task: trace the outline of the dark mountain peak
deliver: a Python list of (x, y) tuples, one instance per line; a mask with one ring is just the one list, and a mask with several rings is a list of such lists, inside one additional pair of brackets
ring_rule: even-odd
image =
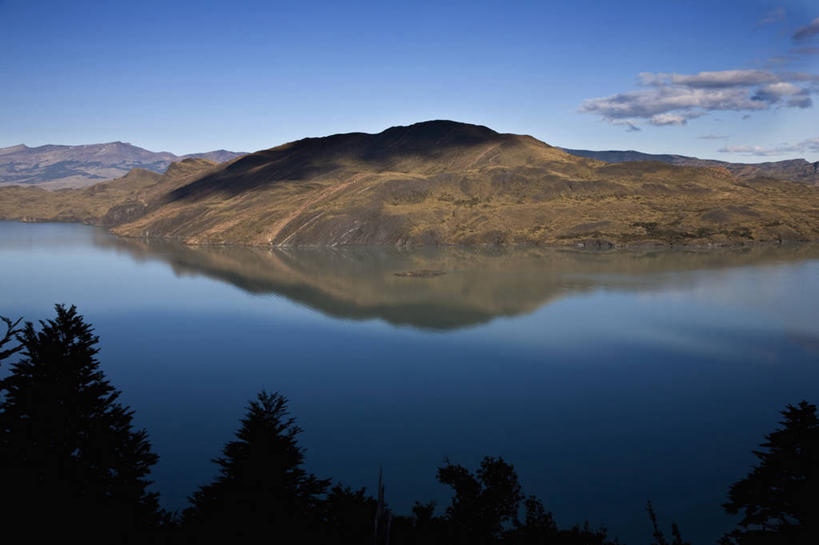
[(343, 159), (371, 162), (382, 162), (405, 156), (434, 156), (453, 148), (464, 148), (515, 136), (501, 134), (487, 127), (483, 126), (446, 120), (432, 120), (405, 126), (394, 126), (376, 134), (359, 132), (334, 134), (322, 137), (309, 137), (247, 155), (227, 167), (236, 172), (274, 164), (281, 168), (280, 175), (301, 178), (308, 163), (322, 163), (324, 168)]
[(502, 135), (491, 129), (484, 126), (447, 120), (433, 120), (416, 123), (408, 126), (395, 126), (375, 135), (376, 144), (386, 147), (425, 148), (439, 146), (446, 147), (459, 146), (469, 146), (499, 139)]

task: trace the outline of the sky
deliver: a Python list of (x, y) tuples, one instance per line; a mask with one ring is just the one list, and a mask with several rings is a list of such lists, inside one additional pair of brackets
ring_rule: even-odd
[(675, 153), (730, 161), (753, 162), (801, 157), (819, 162), (819, 0), (770, 1), (734, 0), (470, 2), (337, 2), (206, 2), (112, 2), (0, 0), (0, 146), (90, 143), (124, 141), (152, 150), (183, 154), (218, 149), (252, 152), (304, 137), (356, 131), (371, 132), (431, 119), (448, 119), (485, 125), (502, 132), (529, 134), (554, 146), (589, 149), (634, 149), (651, 153)]

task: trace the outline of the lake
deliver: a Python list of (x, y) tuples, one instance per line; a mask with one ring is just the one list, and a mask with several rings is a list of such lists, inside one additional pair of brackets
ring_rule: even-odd
[(735, 522), (720, 509), (731, 483), (745, 475), (755, 460), (751, 452), (775, 426), (786, 403), (819, 400), (819, 250), (816, 246), (760, 247), (725, 250), (592, 253), (541, 249), (443, 249), (439, 250), (191, 248), (159, 241), (118, 239), (96, 228), (78, 225), (0, 223), (0, 314), (33, 320), (53, 317), (54, 303), (75, 304), (100, 335), (102, 368), (134, 410), (136, 424), (147, 429), (160, 461), (152, 474), (166, 508), (183, 508), (187, 496), (215, 474), (212, 459), (233, 433), (249, 399), (262, 389), (284, 393), (301, 428), (309, 471), (372, 491), (382, 467), (388, 500), (397, 513), (408, 513), (414, 500), (437, 500), (440, 513), (450, 495), (435, 479), (436, 468), (446, 459), (474, 468), (484, 455), (500, 456), (515, 465), (525, 493), (538, 495), (563, 526), (587, 519), (628, 543), (647, 543), (652, 535), (644, 504), (651, 499), (665, 528), (678, 520), (685, 539), (710, 544)]

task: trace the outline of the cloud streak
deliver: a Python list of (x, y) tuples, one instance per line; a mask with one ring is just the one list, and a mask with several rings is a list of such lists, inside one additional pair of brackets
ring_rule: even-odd
[(703, 72), (693, 75), (686, 75), (676, 74), (664, 75), (662, 82), (670, 81), (671, 84), (703, 89), (718, 89), (749, 86), (762, 84), (780, 82), (779, 77), (773, 73), (761, 70), (727, 70), (723, 71), (713, 71)]
[(783, 21), (785, 19), (786, 11), (784, 7), (779, 7), (774, 10), (768, 13), (762, 18), (758, 21), (757, 28), (767, 25), (772, 24)]
[(819, 36), (819, 17), (818, 17), (804, 27), (800, 27), (793, 35), (793, 39), (797, 41), (803, 41), (811, 38), (815, 36)]
[(793, 144), (786, 143), (781, 145), (772, 147), (744, 145), (734, 146), (726, 146), (717, 151), (724, 153), (730, 153), (757, 156), (761, 157), (786, 155), (796, 153), (819, 152), (819, 137), (806, 140)]

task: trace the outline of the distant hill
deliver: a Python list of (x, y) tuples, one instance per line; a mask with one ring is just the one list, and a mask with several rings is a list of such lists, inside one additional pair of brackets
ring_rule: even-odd
[(168, 152), (153, 152), (122, 142), (110, 143), (72, 146), (60, 145), (48, 145), (36, 147), (21, 145), (0, 149), (0, 185), (16, 184), (37, 185), (47, 189), (77, 188), (120, 177), (128, 173), (132, 168), (140, 168), (159, 173), (164, 172), (171, 163), (188, 158), (201, 158), (221, 163), (245, 154), (223, 150), (179, 156)]
[(819, 185), (819, 162), (811, 163), (804, 159), (796, 159), (773, 162), (753, 163), (736, 163), (714, 160), (708, 160), (680, 155), (662, 154), (649, 154), (631, 150), (625, 151), (597, 151), (560, 148), (569, 153), (576, 156), (595, 159), (610, 163), (617, 163), (639, 161), (658, 161), (680, 166), (705, 167), (716, 167), (725, 168), (739, 177), (749, 179), (763, 176), (815, 185)]
[(223, 165), (195, 158), (172, 164), (163, 176), (138, 168), (123, 178), (82, 189), (48, 192), (32, 188), (0, 188), (0, 218), (30, 221), (79, 221), (107, 226), (116, 234), (130, 237), (174, 239), (189, 244), (230, 244), (260, 246), (388, 246), (529, 244), (590, 247), (680, 245), (730, 245), (819, 239), (819, 187), (764, 177), (741, 177), (724, 168), (678, 166), (658, 161), (610, 163), (574, 156), (529, 136), (498, 133), (486, 127), (448, 121), (430, 121), (386, 130), (377, 134), (354, 133), (308, 138), (250, 154)]

